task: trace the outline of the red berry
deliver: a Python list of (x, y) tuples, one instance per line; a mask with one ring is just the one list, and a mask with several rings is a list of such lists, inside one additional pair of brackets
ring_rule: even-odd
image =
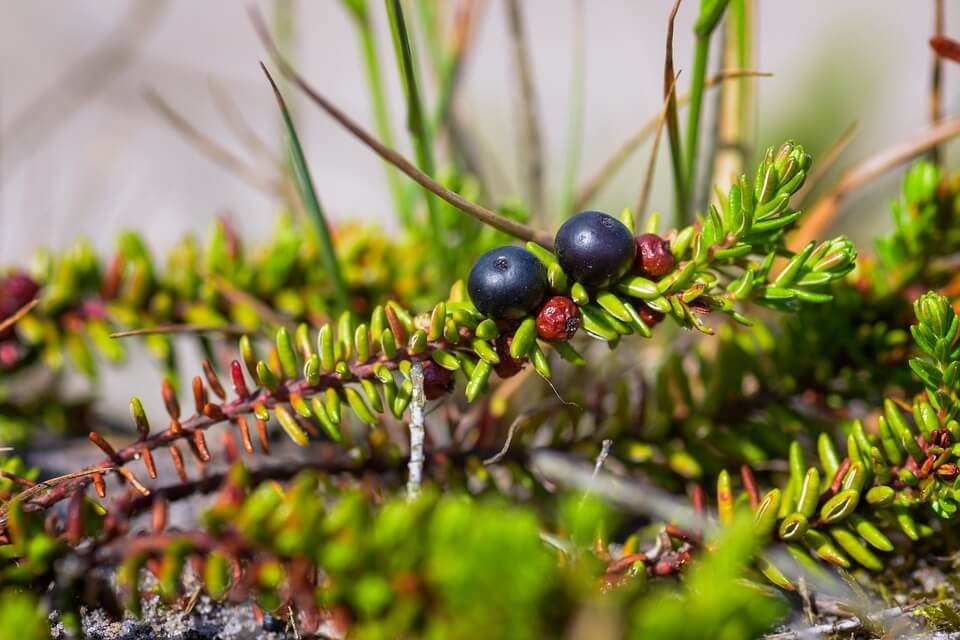
[(640, 305), (637, 310), (638, 314), (645, 324), (652, 327), (661, 322), (665, 318), (664, 314), (655, 310), (651, 309), (645, 305)]
[(560, 342), (570, 340), (580, 327), (580, 317), (578, 308), (572, 300), (563, 296), (554, 296), (548, 300), (541, 309), (536, 318), (536, 325), (540, 337), (549, 341)]
[(505, 379), (514, 376), (522, 370), (526, 359), (519, 359), (513, 358), (510, 354), (510, 347), (513, 337), (508, 335), (501, 335), (495, 342), (496, 351), (500, 361), (494, 368), (500, 378)]
[(426, 400), (433, 400), (441, 397), (452, 390), (454, 381), (453, 372), (441, 367), (433, 362), (423, 362), (424, 386), (424, 392)]
[(646, 233), (636, 237), (637, 252), (634, 264), (634, 270), (645, 277), (652, 278), (659, 278), (671, 272), (675, 266), (675, 259), (672, 253), (668, 242), (656, 234)]

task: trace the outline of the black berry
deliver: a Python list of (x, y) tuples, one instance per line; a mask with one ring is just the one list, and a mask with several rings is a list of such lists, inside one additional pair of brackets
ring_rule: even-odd
[(525, 249), (514, 246), (505, 246), (488, 251), (478, 259), (471, 270), (468, 280), (468, 290), (471, 300), (480, 312), (493, 318), (520, 318), (535, 310), (547, 292), (546, 269), (537, 257)]
[(637, 251), (634, 270), (645, 277), (657, 279), (671, 272), (675, 266), (675, 259), (672, 253), (668, 242), (656, 234), (650, 233), (640, 234), (636, 239)]
[(633, 263), (636, 252), (636, 244), (628, 228), (610, 215), (595, 211), (584, 211), (573, 216), (560, 227), (555, 238), (555, 249), (560, 265), (568, 275), (585, 286), (597, 288), (608, 286), (624, 275)]

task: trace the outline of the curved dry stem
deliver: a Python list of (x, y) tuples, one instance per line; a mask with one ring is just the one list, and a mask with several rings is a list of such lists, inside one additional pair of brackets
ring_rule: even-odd
[(913, 138), (878, 153), (846, 171), (837, 184), (826, 193), (812, 208), (789, 239), (788, 247), (795, 252), (820, 235), (831, 224), (842, 210), (842, 206), (850, 194), (858, 190), (883, 173), (917, 156), (950, 138), (960, 135), (960, 118), (954, 118), (928, 130)]
[(252, 10), (251, 17), (258, 34), (283, 75), (289, 79), (319, 107), (381, 157), (419, 184), (461, 211), (490, 226), (522, 240), (535, 242), (547, 248), (553, 248), (553, 236), (501, 216), (494, 212), (468, 200), (448, 189), (427, 175), (401, 154), (382, 143), (310, 85), (278, 51), (258, 11)]
[[(592, 177), (587, 180), (578, 192), (574, 200), (574, 209), (582, 209), (603, 188), (622, 166), (656, 131), (663, 108), (656, 113), (649, 117), (634, 134), (628, 137), (600, 167)], [(771, 77), (773, 73), (747, 69), (728, 69), (720, 72), (708, 78), (704, 87), (709, 88), (716, 87), (724, 81), (747, 77)], [(677, 97), (678, 108), (686, 105), (690, 99), (690, 93), (686, 92)]]
[(26, 315), (35, 307), (39, 304), (39, 299), (35, 298), (21, 307), (10, 316), (0, 321), (0, 332), (1, 332), (12, 326)]

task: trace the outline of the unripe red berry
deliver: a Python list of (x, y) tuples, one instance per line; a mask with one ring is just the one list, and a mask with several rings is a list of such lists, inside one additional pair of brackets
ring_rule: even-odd
[(580, 316), (578, 308), (572, 300), (564, 296), (554, 296), (545, 303), (538, 314), (536, 320), (536, 324), (539, 336), (547, 341), (560, 342), (570, 340), (580, 327)]
[(675, 266), (675, 259), (670, 249), (669, 243), (658, 235), (651, 233), (645, 233), (636, 237), (637, 251), (633, 269), (642, 276), (650, 278), (660, 278), (671, 272)]
[(497, 374), (500, 378), (505, 379), (514, 376), (522, 370), (526, 359), (519, 359), (513, 358), (510, 354), (510, 346), (514, 336), (506, 335), (502, 335), (495, 340), (496, 351), (500, 361), (494, 368)]
[[(40, 287), (27, 275), (16, 272), (0, 279), (0, 320), (6, 319), (37, 296)], [(9, 327), (0, 332), (0, 339), (8, 339), (14, 335), (13, 327)]]
[(951, 482), (956, 479), (959, 474), (960, 476), (960, 471), (955, 463), (945, 463), (936, 469), (936, 475), (941, 479), (948, 482)]
[(652, 327), (660, 323), (665, 318), (664, 314), (650, 308), (645, 305), (639, 305), (637, 309), (638, 314), (645, 324)]
[(440, 366), (433, 362), (423, 362), (424, 386), (423, 384), (425, 398), (428, 400), (434, 400), (453, 390), (454, 377), (452, 372)]

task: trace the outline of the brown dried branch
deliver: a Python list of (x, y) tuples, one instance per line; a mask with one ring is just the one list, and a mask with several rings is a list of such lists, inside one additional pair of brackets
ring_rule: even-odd
[(269, 33), (262, 16), (257, 10), (252, 9), (251, 18), (262, 41), (283, 75), (287, 77), (319, 107), (387, 162), (393, 165), (423, 187), (461, 211), (491, 226), (519, 239), (536, 242), (550, 249), (554, 243), (552, 235), (513, 221), (468, 200), (456, 193), (449, 190), (419, 169), (405, 157), (382, 143), (310, 85), (290, 64), (278, 50)]
[(0, 333), (12, 326), (17, 322), (24, 317), (35, 307), (39, 304), (39, 299), (35, 298), (21, 307), (8, 317), (0, 321)]
[(841, 210), (842, 206), (849, 195), (858, 190), (880, 175), (902, 163), (913, 158), (944, 141), (960, 134), (960, 118), (954, 118), (928, 130), (917, 136), (879, 153), (848, 170), (836, 185), (815, 204), (789, 239), (788, 245), (791, 250), (798, 250), (817, 237), (831, 224)]
[[(583, 209), (632, 155), (656, 131), (663, 108), (657, 113), (649, 117), (636, 132), (629, 136), (600, 167), (592, 177), (587, 180), (577, 193), (574, 202), (574, 209)], [(773, 73), (747, 69), (728, 69), (720, 72), (708, 78), (704, 87), (713, 88), (728, 80), (747, 77), (771, 77)], [(691, 94), (687, 92), (679, 95), (677, 102), (678, 108), (687, 105)]]

